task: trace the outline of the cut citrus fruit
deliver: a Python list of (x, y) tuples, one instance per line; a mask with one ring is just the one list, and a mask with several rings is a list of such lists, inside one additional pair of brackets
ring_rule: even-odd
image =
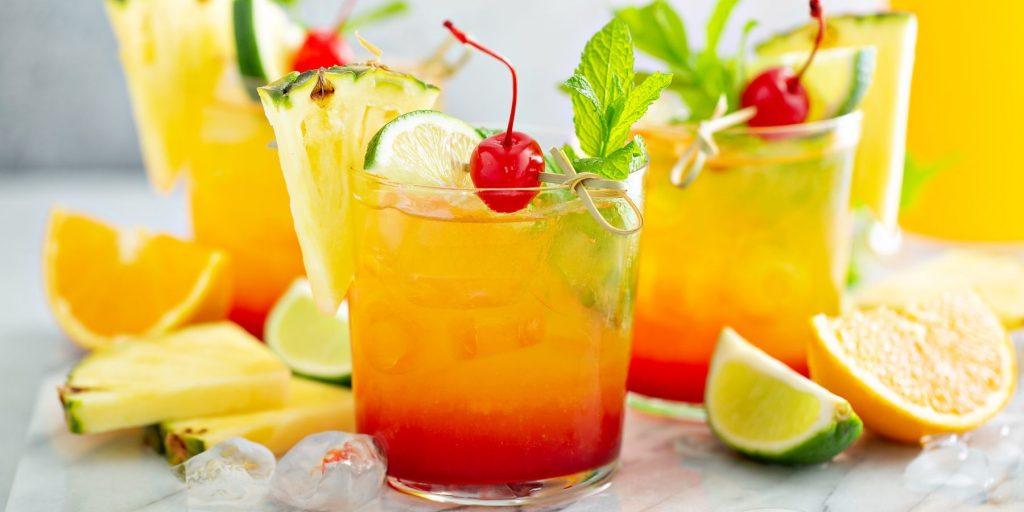
[(705, 403), (709, 424), (718, 438), (744, 455), (762, 461), (784, 464), (809, 464), (827, 461), (844, 450), (858, 438), (862, 430), (861, 422), (847, 401), (831, 393), (755, 347), (730, 328), (725, 328), (721, 334), (712, 359), (706, 388)]
[(476, 129), (463, 121), (437, 111), (422, 110), (410, 112), (396, 118), (384, 126), (369, 143), (365, 160), (365, 171), (396, 182), (417, 185), (474, 188), (466, 167), (474, 150), (483, 138)]
[(264, 445), (276, 454), (282, 455), (296, 443), (309, 435), (330, 430), (355, 431), (353, 394), (349, 389), (296, 377), (290, 380), (286, 402), (279, 408), (221, 416), (169, 421), (158, 424), (160, 444), (170, 464), (177, 464), (231, 437), (242, 437)]
[(999, 412), (1011, 397), (1017, 378), (1016, 357), (1013, 345), (995, 313), (973, 292), (952, 292), (918, 302), (853, 311), (835, 319), (819, 315), (814, 320), (818, 338), (809, 345), (809, 364), (812, 378), (831, 391), (847, 398), (869, 429), (885, 437), (904, 442), (917, 442), (922, 436), (947, 432), (961, 432), (975, 428)]
[(378, 66), (347, 66), (291, 74), (259, 90), (264, 108), (276, 135), (281, 165), (290, 197), (291, 208), (307, 274), (317, 303), (322, 311), (334, 314), (346, 294), (353, 276), (352, 231), (349, 227), (349, 173), (362, 172), (367, 145), (383, 125), (404, 113), (433, 107), (439, 93), (438, 89), (411, 76)]
[[(877, 64), (871, 86), (864, 97), (861, 109), (864, 113), (863, 135), (857, 157), (852, 186), (853, 206), (867, 206), (875, 216), (887, 226), (895, 227), (898, 215), (903, 171), (905, 163), (905, 144), (917, 31), (917, 19), (912, 13), (886, 12), (875, 14), (826, 16), (826, 31), (822, 48), (859, 47), (874, 46), (877, 50)], [(757, 46), (758, 56), (778, 55), (796, 51), (810, 51), (817, 33), (817, 24), (810, 23), (791, 31), (775, 35)]]
[[(812, 66), (808, 68), (802, 79), (810, 98), (810, 110), (807, 121), (817, 121), (834, 118), (853, 112), (859, 107), (871, 84), (875, 68), (877, 51), (874, 47), (850, 48), (825, 49), (819, 52)], [(808, 53), (799, 51), (760, 59), (754, 67), (752, 75), (756, 75), (761, 70), (781, 65), (797, 69), (808, 60)]]
[(73, 433), (91, 433), (148, 425), (166, 420), (191, 418), (281, 407), (288, 392), (289, 372), (286, 366), (261, 343), (235, 324), (223, 322), (193, 326), (171, 334), (121, 343), (95, 351), (73, 367), (59, 393), (69, 428)]
[(230, 306), (232, 285), (228, 260), (224, 253), (163, 234), (155, 234), (139, 229), (123, 231), (83, 215), (67, 212), (58, 208), (52, 210), (45, 240), (43, 268), (48, 301), (58, 323), (73, 342), (90, 349), (105, 346), (122, 336), (147, 336), (163, 333), (186, 324), (222, 319)]
[(291, 20), (288, 14), (280, 5), (271, 0), (234, 0), (232, 12), (235, 46), (239, 71), (245, 82), (245, 89), (258, 101), (257, 88), (288, 74), (293, 56), (304, 41), (305, 32), (301, 26)]
[(957, 250), (949, 252), (904, 272), (895, 274), (875, 283), (869, 284), (855, 294), (854, 298), (858, 304), (865, 306), (894, 305), (923, 300), (945, 292), (974, 290), (993, 309), (1007, 328), (1015, 328), (1024, 324), (1024, 261), (1014, 256)]
[(344, 307), (337, 315), (325, 314), (316, 307), (308, 281), (299, 278), (278, 301), (268, 316), (265, 333), (265, 339), (268, 345), (295, 373), (316, 379), (334, 382), (346, 382), (350, 380), (352, 368), (349, 329)]

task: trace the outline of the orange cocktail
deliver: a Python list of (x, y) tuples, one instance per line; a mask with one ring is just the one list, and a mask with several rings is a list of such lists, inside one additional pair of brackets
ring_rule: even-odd
[[(515, 486), (532, 496), (605, 477), (619, 454), (635, 279), (637, 235), (619, 236), (600, 228), (578, 199), (563, 187), (544, 187), (528, 208), (509, 215), (490, 211), (473, 190), (395, 184), (362, 172), (353, 177), (353, 222), (356, 270), (349, 296), (358, 430), (375, 436), (387, 451), (391, 483), (410, 492), (484, 497), (516, 501)], [(606, 218), (635, 222), (620, 198), (598, 200)]]
[(826, 121), (779, 128), (735, 129), (715, 136), (722, 152), (712, 158), (689, 188), (681, 189), (671, 183), (669, 175), (683, 148), (693, 139), (690, 128), (662, 126), (640, 130), (649, 143), (651, 162), (645, 185), (645, 226), (640, 249), (640, 273), (629, 389), (644, 396), (689, 403), (702, 403), (709, 361), (719, 333), (727, 325), (791, 367), (806, 371), (805, 345), (813, 335), (809, 319), (816, 313), (838, 313), (849, 255), (850, 224), (848, 214), (851, 169), (860, 131), (860, 113)]

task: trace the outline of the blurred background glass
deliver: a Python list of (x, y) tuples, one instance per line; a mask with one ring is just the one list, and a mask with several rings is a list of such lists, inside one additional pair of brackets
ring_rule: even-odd
[[(0, 172), (0, 176), (16, 173), (50, 174), (125, 171), (142, 179), (142, 167), (129, 102), (114, 40), (100, 0), (3, 0), (3, 14), (0, 18)], [(402, 18), (369, 27), (360, 33), (385, 50), (385, 57), (422, 57), (446, 36), (440, 22), (450, 17), (511, 58), (521, 68), (521, 119), (529, 123), (568, 129), (571, 123), (571, 105), (555, 86), (569, 75), (588, 36), (608, 20), (611, 6), (629, 3), (594, 0), (409, 0), (410, 12)], [(480, 120), (503, 120), (507, 110), (507, 76), (486, 59), (475, 58), (450, 85), (445, 107), (458, 117)], [(735, 48), (744, 19), (763, 20), (753, 37), (760, 37), (806, 20), (806, 0), (746, 0), (733, 18), (724, 41), (724, 48)], [(676, 7), (686, 16), (694, 42), (704, 39), (700, 29), (715, 0), (673, 0)], [(341, 0), (300, 0), (299, 7), (303, 19), (321, 25), (332, 21)], [(825, 5), (833, 12), (877, 9), (880, 0), (829, 0)], [(376, 0), (362, 0), (367, 6)]]

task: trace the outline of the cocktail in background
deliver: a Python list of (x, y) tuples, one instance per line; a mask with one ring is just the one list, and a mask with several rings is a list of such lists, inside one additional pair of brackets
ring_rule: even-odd
[(722, 133), (715, 137), (722, 153), (708, 160), (703, 172), (686, 189), (675, 186), (668, 175), (694, 137), (694, 127), (651, 126), (639, 129), (649, 144), (652, 160), (645, 184), (645, 227), (641, 242), (640, 273), (629, 389), (643, 396), (685, 403), (702, 403), (710, 359), (722, 327), (731, 326), (774, 357), (806, 373), (806, 343), (814, 336), (808, 318), (818, 313), (836, 314), (840, 309), (849, 257), (851, 228), (848, 204), (854, 157), (860, 135), (861, 114), (857, 113), (830, 120), (782, 128), (742, 129)]
[[(119, 42), (121, 58), (131, 95), (140, 143), (152, 186), (159, 192), (169, 192), (182, 178), (187, 191), (193, 237), (199, 242), (225, 251), (231, 256), (235, 284), (230, 318), (257, 335), (262, 335), (264, 318), (275, 301), (304, 269), (289, 207), (289, 199), (273, 142), (274, 134), (255, 95), (255, 88), (290, 71), (295, 66), (331, 66), (331, 55), (308, 50), (310, 35), (282, 9), (269, 0), (105, 0), (109, 18)], [(443, 51), (424, 61), (407, 63), (434, 81), (442, 83), (456, 68), (445, 65)], [(362, 18), (373, 20), (402, 11), (400, 1), (370, 6), (377, 15)], [(349, 32), (359, 20), (349, 18), (354, 1), (343, 2), (341, 26)], [(341, 49), (343, 58), (352, 59), (351, 50)]]
[(1017, 100), (1020, 82), (1024, 81), (1024, 70), (1018, 63), (1024, 47), (1019, 30), (1020, 20), (1024, 19), (1024, 5), (1020, 2), (987, 2), (980, 4), (950, 0), (892, 0), (893, 8), (915, 13), (920, 18), (920, 39), (913, 89), (908, 142), (908, 180), (913, 180), (901, 220), (909, 231), (947, 239), (984, 241), (1024, 241), (1024, 176), (1014, 150), (1020, 139), (1019, 121), (1024, 115), (1024, 104)]

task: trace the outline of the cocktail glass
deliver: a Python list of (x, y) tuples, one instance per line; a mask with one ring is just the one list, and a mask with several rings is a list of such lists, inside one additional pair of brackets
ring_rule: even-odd
[(650, 126), (638, 130), (648, 142), (652, 162), (645, 183), (645, 227), (641, 239), (639, 280), (629, 390), (638, 395), (637, 403), (659, 413), (682, 414), (695, 411), (681, 405), (702, 403), (710, 358), (719, 334), (724, 327), (731, 327), (776, 358), (806, 373), (805, 345), (813, 335), (809, 318), (816, 313), (838, 313), (847, 269), (851, 231), (849, 202), (852, 170), (860, 136), (861, 114), (856, 113), (826, 121), (776, 128), (736, 128), (714, 136), (721, 153), (710, 157), (700, 175), (686, 189), (673, 185), (669, 175), (686, 146), (693, 140), (694, 128), (687, 126)]
[[(563, 186), (544, 186), (527, 209), (511, 214), (492, 213), (472, 190), (393, 183), (361, 171), (352, 175), (352, 223), (355, 242), (355, 276), (349, 296), (358, 431), (376, 436), (387, 454), (389, 482), (400, 490), (433, 500), (471, 504), (512, 505), (599, 488), (613, 469), (620, 449), (639, 235), (620, 236), (602, 228), (574, 195)], [(634, 225), (638, 220), (622, 199), (593, 192), (604, 217), (617, 225)]]
[[(170, 192), (183, 175), (187, 188), (192, 229), (194, 240), (226, 251), (231, 257), (234, 279), (233, 307), (229, 317), (260, 337), (267, 312), (295, 278), (305, 273), (289, 206), (289, 198), (273, 142), (275, 136), (258, 100), (248, 92), (238, 71), (231, 15), (232, 1), (223, 0), (106, 0), (108, 15), (116, 35), (134, 111), (144, 162), (154, 189)], [(407, 67), (422, 67), (421, 76), (441, 84), (463, 63), (446, 64), (443, 47), (425, 61), (410, 63)]]

